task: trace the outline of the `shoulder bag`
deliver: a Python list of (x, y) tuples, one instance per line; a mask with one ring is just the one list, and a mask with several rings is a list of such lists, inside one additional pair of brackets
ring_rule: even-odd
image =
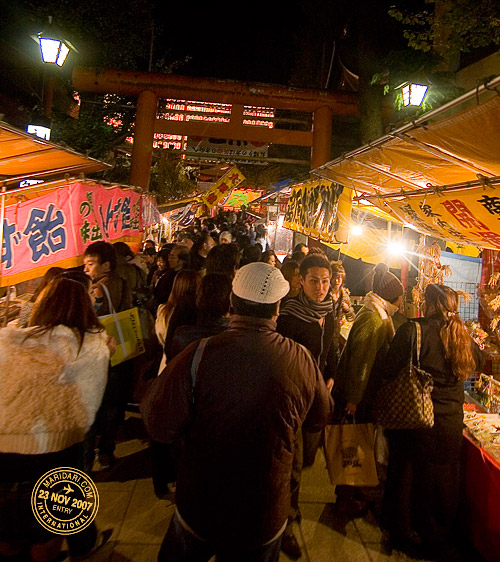
[(434, 416), (432, 398), (433, 376), (420, 368), (421, 334), (421, 327), (418, 322), (414, 322), (416, 330), (416, 364), (413, 363), (413, 345), (410, 349), (410, 358), (408, 364), (404, 367), (396, 378), (382, 384), (376, 395), (374, 411), (376, 422), (387, 429), (414, 429), (429, 428), (434, 425)]

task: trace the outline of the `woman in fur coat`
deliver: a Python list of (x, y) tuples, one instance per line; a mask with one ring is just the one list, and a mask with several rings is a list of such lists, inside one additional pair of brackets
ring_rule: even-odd
[[(30, 498), (34, 485), (42, 475), (53, 468), (64, 467), (82, 468), (82, 444), (99, 408), (106, 383), (111, 343), (96, 317), (88, 291), (83, 284), (62, 274), (54, 279), (40, 294), (34, 305), (28, 329), (9, 326), (0, 330), (0, 555), (13, 556), (26, 552), (34, 560), (41, 562), (50, 560), (56, 556), (61, 547), (62, 537), (45, 530), (35, 519), (31, 511)], [(79, 533), (66, 536), (71, 556), (84, 556), (102, 543), (103, 537), (93, 524)]]

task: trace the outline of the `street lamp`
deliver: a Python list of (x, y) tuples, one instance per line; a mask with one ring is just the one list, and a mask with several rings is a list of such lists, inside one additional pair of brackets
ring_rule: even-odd
[[(41, 56), (43, 63), (48, 65), (47, 69), (56, 65), (62, 68), (71, 50), (77, 51), (73, 45), (67, 40), (62, 38), (60, 33), (56, 30), (52, 24), (52, 16), (48, 16), (49, 24), (48, 29), (38, 33), (32, 37), (39, 45)], [(44, 113), (47, 118), (51, 118), (53, 101), (54, 85), (54, 77), (52, 71), (44, 72), (44, 88), (43, 97)]]
[(54, 63), (61, 67), (62, 67), (69, 53), (70, 49), (64, 41), (59, 39), (44, 37), (39, 32), (38, 37), (42, 59), (43, 63)]
[(37, 34), (36, 39), (39, 44), (42, 60), (45, 63), (55, 64), (60, 67), (62, 67), (66, 60), (70, 50), (77, 50), (67, 40), (63, 39), (60, 35), (52, 26), (52, 16), (49, 16), (49, 27), (48, 29)]
[(421, 106), (421, 105), (429, 87), (426, 85), (415, 83), (408, 83), (402, 86), (403, 105), (406, 106), (412, 105), (413, 106)]

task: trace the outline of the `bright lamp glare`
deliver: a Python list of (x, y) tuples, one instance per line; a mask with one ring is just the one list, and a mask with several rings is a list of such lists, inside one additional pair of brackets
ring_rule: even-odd
[(401, 241), (395, 241), (397, 240), (388, 242), (387, 247), (387, 251), (389, 255), (394, 257), (401, 256), (404, 254), (405, 250), (404, 245)]
[(351, 227), (350, 231), (353, 236), (358, 236), (362, 235), (363, 231), (363, 227), (361, 225), (357, 224), (356, 224)]
[(283, 226), (284, 220), (284, 215), (280, 215), (278, 218), (278, 223), (277, 221), (278, 228), (281, 228)]
[(411, 83), (407, 85), (402, 88), (403, 101), (403, 105), (406, 106), (412, 105), (415, 106), (419, 106), (421, 105), (426, 94), (428, 89), (428, 85), (424, 85)]

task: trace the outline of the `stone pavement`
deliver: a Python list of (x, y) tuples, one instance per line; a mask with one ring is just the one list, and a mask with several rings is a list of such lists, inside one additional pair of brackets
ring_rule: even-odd
[[(106, 473), (96, 473), (95, 478), (99, 492), (100, 504), (97, 522), (100, 529), (114, 528), (109, 543), (88, 560), (92, 562), (155, 562), (160, 545), (174, 510), (172, 501), (156, 499), (152, 485), (150, 460), (147, 440), (139, 414), (129, 413), (124, 425), (116, 453), (119, 460), (113, 469)], [(296, 530), (304, 553), (299, 562), (372, 562), (405, 561), (412, 560), (401, 553), (389, 551), (383, 540), (383, 535), (372, 512), (363, 518), (348, 521), (337, 514), (334, 507), (334, 489), (329, 482), (322, 453), (318, 453), (315, 465), (304, 472), (300, 498), (302, 521)], [(463, 554), (464, 562), (481, 562), (481, 558), (467, 547)], [(279, 562), (288, 562), (289, 558), (282, 553)]]

